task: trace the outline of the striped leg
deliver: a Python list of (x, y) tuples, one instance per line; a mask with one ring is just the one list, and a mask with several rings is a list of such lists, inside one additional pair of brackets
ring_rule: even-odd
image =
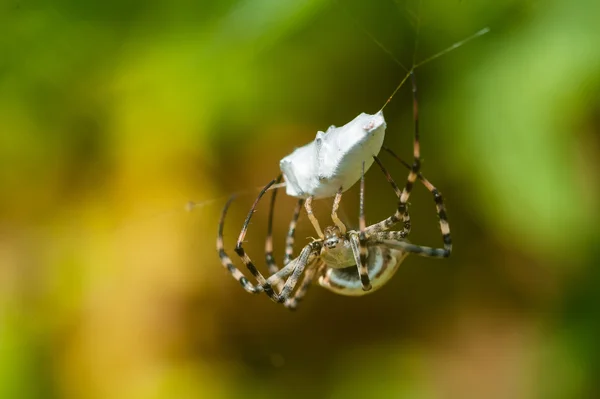
[(340, 187), (335, 197), (332, 209), (332, 212), (331, 217), (334, 223), (339, 229), (342, 234), (346, 234), (346, 227), (342, 221), (341, 221), (337, 215), (337, 210), (339, 209), (339, 205), (341, 201), (342, 195), (342, 187)]
[[(274, 189), (271, 198), (267, 228), (267, 235), (265, 243), (265, 251), (266, 261), (268, 268), (269, 274), (275, 274), (279, 269), (273, 255), (273, 232), (272, 230), (276, 197), (278, 189)], [(282, 180), (282, 175), (279, 175), (276, 181), (277, 184)]]
[(299, 199), (294, 210), (293, 216), (289, 226), (288, 232), (286, 240), (286, 248), (283, 263), (284, 266), (288, 264), (291, 260), (293, 255), (293, 249), (295, 238), (295, 234), (297, 222), (299, 218), (302, 206), (304, 202), (304, 199)]
[(235, 196), (232, 196), (227, 202), (224, 207), (222, 213), (219, 223), (218, 230), (217, 242), (216, 244), (220, 259), (222, 264), (241, 285), (247, 292), (255, 294), (263, 291), (263, 288), (259, 285), (256, 286), (249, 282), (247, 278), (233, 264), (231, 260), (224, 250), (223, 237), (223, 230), (225, 217), (228, 209)]
[(283, 279), (287, 279), (276, 301), (283, 304), (289, 298), (297, 284), (300, 277), (306, 268), (310, 268), (312, 263), (314, 263), (319, 254), (321, 247), (321, 243), (317, 242), (313, 242), (305, 246), (298, 257), (291, 261), (282, 269), (273, 275), (268, 279), (267, 283), (271, 285), (280, 285)]
[(312, 209), (312, 203), (313, 197), (311, 196), (306, 200), (305, 205), (305, 207), (309, 218), (319, 237), (319, 238), (323, 239), (324, 237), (318, 221), (316, 217), (314, 215)]
[(246, 218), (236, 244), (235, 251), (245, 265), (257, 281), (264, 291), (273, 301), (278, 302), (280, 297), (273, 291), (272, 286), (266, 280), (262, 274), (257, 269), (243, 248), (243, 242), (246, 235), (251, 218), (254, 213), (259, 202), (266, 192), (276, 181), (276, 179), (274, 179), (263, 188), (254, 202)]
[[(271, 199), (270, 209), (268, 223), (267, 236), (265, 244), (266, 260), (270, 274), (276, 274), (279, 270), (273, 255), (273, 250), (272, 229), (274, 209), (277, 190), (274, 190)], [(292, 258), (293, 254), (293, 246), (295, 238), (295, 232), (296, 226), (300, 213), (303, 202), (301, 198), (296, 205), (292, 219), (290, 223), (286, 240), (286, 251), (283, 262), (284, 266), (287, 265)], [(282, 290), (284, 281), (280, 280), (276, 286), (278, 291)], [(281, 174), (277, 180), (277, 184), (281, 179)]]
[[(364, 177), (364, 169), (365, 165), (363, 161), (362, 168), (362, 172), (360, 186), (359, 215), (359, 226), (360, 230), (359, 237), (359, 246), (358, 251), (359, 255), (357, 264), (363, 291), (370, 291), (372, 287), (368, 273), (367, 262), (368, 255), (366, 227), (364, 212), (364, 190), (365, 186)], [(351, 239), (351, 245), (356, 259), (356, 241)]]
[[(434, 185), (429, 182), (420, 172), (418, 177), (426, 188), (431, 192), (435, 203), (440, 225), (440, 229), (442, 234), (444, 245), (445, 257), (450, 256), (452, 249), (452, 242), (449, 223), (447, 217), (445, 205), (441, 194)], [(410, 169), (410, 166), (394, 153), (391, 149), (384, 147), (384, 149), (405, 166)], [(405, 237), (395, 237), (393, 239), (401, 239)]]
[(377, 234), (377, 241), (385, 245), (390, 248), (402, 250), (411, 253), (427, 257), (442, 258), (446, 258), (450, 256), (452, 248), (451, 244), (448, 245), (444, 244), (444, 248), (434, 248), (412, 244), (405, 241), (398, 240), (391, 238), (395, 232), (381, 232)]
[(315, 275), (322, 265), (322, 263), (317, 263), (317, 264), (309, 268), (306, 271), (300, 286), (294, 295), (294, 296), (286, 300), (284, 304), (285, 307), (291, 310), (295, 310), (306, 294), (311, 285)]
[[(413, 163), (410, 169), (406, 184), (399, 196), (399, 201), (397, 209), (394, 215), (375, 225), (369, 227), (368, 231), (372, 233), (380, 231), (385, 231), (402, 219), (406, 222), (404, 215), (407, 215), (407, 208), (408, 202), (411, 192), (420, 170), (420, 150), (419, 129), (418, 106), (416, 79), (413, 70), (410, 74), (412, 84), (413, 102), (414, 135), (413, 148)], [(375, 158), (380, 168), (382, 167), (381, 163)]]
[(367, 235), (371, 235), (378, 232), (385, 231), (396, 224), (401, 220), (403, 223), (403, 228), (401, 231), (403, 238), (407, 237), (410, 233), (411, 229), (411, 219), (407, 208), (407, 204), (402, 202), (401, 199), (402, 192), (397, 185), (387, 170), (377, 156), (372, 156), (378, 165), (395, 192), (398, 198), (398, 205), (395, 214), (381, 222), (372, 225), (367, 227), (366, 230)]

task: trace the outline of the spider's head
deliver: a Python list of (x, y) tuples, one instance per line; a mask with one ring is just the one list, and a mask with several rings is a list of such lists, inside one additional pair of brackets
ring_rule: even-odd
[(330, 249), (334, 248), (344, 239), (342, 234), (340, 230), (337, 226), (330, 226), (324, 229), (324, 239), (323, 244), (325, 248)]

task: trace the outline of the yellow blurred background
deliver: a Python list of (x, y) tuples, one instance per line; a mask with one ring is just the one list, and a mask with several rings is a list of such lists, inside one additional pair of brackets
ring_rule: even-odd
[[(0, 398), (289, 398), (600, 398), (600, 252), (599, 248), (600, 4), (597, 0), (559, 1), (343, 1), (309, 0), (143, 1), (5, 0), (0, 5)], [(444, 193), (456, 250), (448, 261), (409, 257), (389, 285), (370, 296), (347, 299), (314, 286), (295, 314), (260, 296), (247, 295), (220, 265), (215, 249), (218, 217), (228, 195), (245, 191), (234, 203), (225, 226), (226, 245), (231, 253), (244, 218), (259, 188), (278, 174), (278, 160), (331, 125), (343, 125), (361, 112), (373, 113), (381, 107), (405, 73), (368, 35), (372, 35), (405, 64), (421, 60), (489, 25), (491, 32), (417, 70), (424, 174)], [(386, 109), (386, 144), (410, 161), (412, 136), (411, 89), (404, 86)], [(438, 246), (441, 242), (431, 195), (419, 185), (411, 198), (412, 242)], [(366, 222), (377, 222), (394, 212), (397, 199), (380, 172), (374, 167), (366, 176)], [(263, 201), (250, 227), (245, 248), (263, 270), (268, 201)], [(278, 263), (282, 261), (286, 229), (295, 201), (279, 194), (274, 239)], [(343, 199), (343, 221), (356, 228), (358, 191), (354, 187)], [(315, 233), (303, 214), (298, 231), (296, 251)], [(407, 171), (384, 153), (382, 159), (400, 185)], [(322, 226), (329, 220), (331, 200), (314, 202)], [(183, 210), (189, 199), (198, 203), (191, 213)]]

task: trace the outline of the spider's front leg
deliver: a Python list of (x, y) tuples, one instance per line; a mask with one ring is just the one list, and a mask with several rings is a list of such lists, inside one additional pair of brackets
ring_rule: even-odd
[[(446, 212), (446, 209), (442, 195), (437, 188), (420, 173), (419, 172), (418, 177), (422, 183), (433, 196), (436, 207), (436, 211), (438, 215), (440, 230), (441, 231), (444, 245), (443, 251), (447, 254), (444, 257), (450, 256), (452, 249), (452, 241), (450, 232), (450, 228)], [(412, 167), (400, 158), (397, 154), (387, 147), (381, 147), (400, 162), (404, 166), (409, 169)], [(401, 239), (405, 237), (392, 236), (388, 238), (395, 239)]]
[(319, 223), (317, 219), (314, 215), (312, 208), (312, 202), (314, 197), (310, 195), (306, 200), (304, 204), (307, 212), (307, 215), (319, 237), (321, 240), (324, 236)]
[(313, 280), (316, 273), (320, 271), (323, 266), (323, 262), (321, 261), (307, 268), (300, 286), (293, 296), (289, 298), (284, 302), (284, 306), (290, 310), (296, 310), (299, 303), (305, 296)]
[(287, 301), (297, 284), (300, 277), (307, 267), (310, 268), (315, 262), (319, 255), (322, 245), (320, 241), (314, 241), (303, 248), (299, 256), (291, 261), (279, 271), (268, 278), (265, 285), (272, 286), (280, 286), (285, 279), (285, 283), (279, 294), (275, 294), (271, 299), (278, 303), (283, 303)]
[(346, 234), (346, 227), (342, 221), (339, 218), (337, 214), (341, 200), (343, 191), (343, 187), (340, 187), (335, 197), (332, 209), (331, 217), (333, 222), (338, 228), (342, 234)]

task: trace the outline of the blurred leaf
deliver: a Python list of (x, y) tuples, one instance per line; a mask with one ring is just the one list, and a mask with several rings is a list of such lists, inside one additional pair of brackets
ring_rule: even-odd
[(475, 178), (472, 183), (479, 200), (473, 201), (492, 230), (525, 252), (532, 252), (547, 260), (564, 261), (574, 260), (584, 255), (583, 249), (596, 229), (598, 192), (592, 194), (597, 200), (586, 202), (581, 201), (591, 187), (578, 178), (582, 172), (577, 161), (578, 153), (576, 128), (578, 120), (591, 110), (588, 97), (589, 87), (599, 87), (600, 49), (592, 38), (600, 36), (600, 28), (593, 15), (600, 15), (599, 3), (592, 1), (582, 1), (578, 4), (559, 2), (545, 4), (539, 19), (532, 26), (520, 29), (502, 38), (487, 37), (492, 56), (488, 60), (479, 62), (478, 70), (469, 79), (469, 90), (463, 94), (468, 100), (465, 132), (456, 132), (465, 143), (455, 148), (464, 162), (463, 173), (472, 173)]

